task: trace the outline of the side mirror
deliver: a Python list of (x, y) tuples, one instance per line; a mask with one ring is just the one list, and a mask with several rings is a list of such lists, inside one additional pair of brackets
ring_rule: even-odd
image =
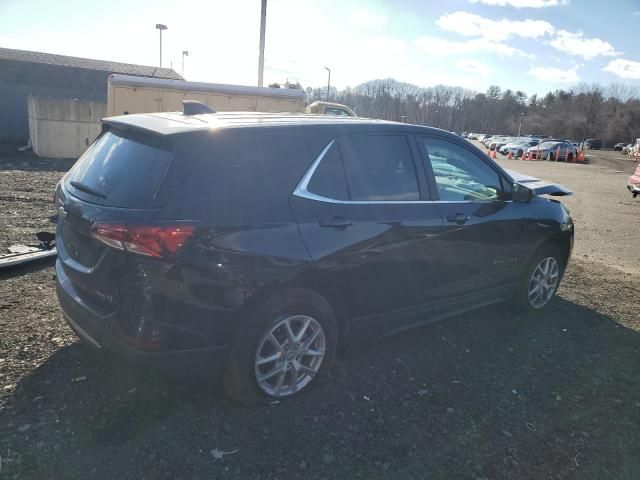
[(513, 201), (520, 203), (526, 203), (530, 201), (534, 193), (530, 189), (525, 186), (518, 183), (513, 183), (512, 188), (511, 197)]

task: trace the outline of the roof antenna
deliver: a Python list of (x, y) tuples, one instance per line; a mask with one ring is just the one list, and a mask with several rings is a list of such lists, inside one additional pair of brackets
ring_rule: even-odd
[(191, 115), (206, 114), (217, 113), (215, 109), (204, 103), (198, 101), (192, 100), (183, 100), (183, 115)]

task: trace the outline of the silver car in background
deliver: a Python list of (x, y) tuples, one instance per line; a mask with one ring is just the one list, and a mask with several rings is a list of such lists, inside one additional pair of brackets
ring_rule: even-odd
[(539, 159), (551, 161), (565, 161), (572, 162), (577, 157), (578, 149), (568, 142), (560, 141), (545, 141), (533, 147), (528, 148), (529, 159)]
[(505, 155), (509, 155), (509, 153), (516, 157), (522, 157), (524, 153), (528, 150), (528, 148), (536, 146), (540, 141), (539, 139), (523, 137), (521, 137), (505, 145), (499, 150), (501, 154)]

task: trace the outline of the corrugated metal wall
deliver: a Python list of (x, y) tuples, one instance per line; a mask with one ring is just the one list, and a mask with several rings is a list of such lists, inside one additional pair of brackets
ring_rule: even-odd
[(110, 73), (93, 70), (6, 60), (0, 60), (0, 143), (8, 143), (25, 144), (29, 136), (27, 101), (27, 95), (57, 98), (73, 98), (83, 100), (94, 100), (106, 102), (107, 96), (107, 79)]

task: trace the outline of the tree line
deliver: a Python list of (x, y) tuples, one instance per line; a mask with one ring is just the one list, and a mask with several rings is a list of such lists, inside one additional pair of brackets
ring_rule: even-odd
[[(482, 93), (461, 88), (440, 85), (424, 88), (390, 79), (369, 81), (354, 88), (349, 88), (339, 91), (332, 89), (329, 93), (329, 100), (350, 106), (359, 116), (433, 126), (455, 132), (470, 132), (513, 135), (539, 134), (580, 141), (586, 138), (600, 138), (607, 147), (619, 142), (634, 143), (636, 138), (640, 138), (640, 88), (622, 84), (612, 84), (606, 87), (595, 84), (580, 84), (567, 90), (561, 89), (550, 92), (543, 96), (533, 95), (529, 96), (523, 92), (492, 86)], [(315, 88), (310, 93), (310, 101), (326, 99), (326, 88)]]

